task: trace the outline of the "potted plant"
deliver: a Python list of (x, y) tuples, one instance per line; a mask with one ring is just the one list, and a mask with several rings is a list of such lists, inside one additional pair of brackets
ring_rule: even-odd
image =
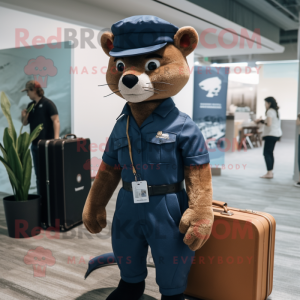
[[(13, 195), (3, 198), (4, 207), (9, 237), (21, 238), (30, 237), (40, 233), (40, 195), (28, 195), (31, 180), (32, 162), (29, 147), (31, 143), (39, 134), (43, 127), (42, 123), (36, 127), (30, 135), (26, 132), (22, 133), (23, 124), (22, 126), (18, 138), (12, 120), (10, 112), (10, 102), (3, 91), (1, 94), (1, 108), (8, 122), (8, 127), (4, 128), (3, 142), (3, 146), (0, 142), (0, 149), (2, 153), (2, 157), (0, 154), (0, 159), (7, 171), (9, 180), (11, 184), (13, 192)], [(27, 111), (29, 113), (35, 104), (32, 104)]]

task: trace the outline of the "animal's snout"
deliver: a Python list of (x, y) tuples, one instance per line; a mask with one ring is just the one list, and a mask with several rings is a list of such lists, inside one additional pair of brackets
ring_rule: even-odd
[(123, 76), (122, 81), (125, 86), (130, 89), (134, 87), (137, 83), (139, 81), (138, 77), (132, 74), (128, 74), (128, 75)]

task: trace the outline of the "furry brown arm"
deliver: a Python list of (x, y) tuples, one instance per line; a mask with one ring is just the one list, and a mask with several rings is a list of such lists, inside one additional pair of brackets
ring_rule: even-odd
[(106, 227), (106, 212), (105, 208), (117, 186), (120, 180), (121, 176), (121, 170), (115, 168), (106, 164), (102, 161), (94, 182), (91, 188), (89, 193), (84, 207), (82, 216), (83, 222), (85, 226), (90, 233), (99, 233), (102, 229)]
[(184, 241), (189, 247), (191, 250), (195, 251), (201, 248), (210, 236), (214, 219), (212, 207), (212, 179), (210, 165), (208, 164), (197, 166), (185, 166), (185, 176), (186, 188), (189, 200), (189, 207), (183, 215), (179, 225), (179, 229), (181, 233), (185, 234)]

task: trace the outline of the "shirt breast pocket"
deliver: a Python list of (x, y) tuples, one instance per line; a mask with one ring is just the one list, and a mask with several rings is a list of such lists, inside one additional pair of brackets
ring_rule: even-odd
[(114, 141), (114, 150), (117, 151), (118, 155), (118, 161), (121, 166), (122, 166), (126, 165), (127, 167), (131, 165), (131, 163), (129, 153), (128, 142), (127, 137), (121, 137), (123, 138), (119, 138)]
[(157, 132), (153, 133), (148, 133), (146, 138), (147, 144), (146, 142), (147, 147), (146, 151), (147, 163), (174, 163), (176, 158), (175, 156), (176, 148), (176, 134), (163, 132), (163, 134), (164, 134), (162, 138), (157, 137)]

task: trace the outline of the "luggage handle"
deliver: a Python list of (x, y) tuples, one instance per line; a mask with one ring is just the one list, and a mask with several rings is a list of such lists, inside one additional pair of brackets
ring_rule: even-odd
[(74, 134), (66, 134), (64, 137), (65, 140), (68, 136), (72, 136), (76, 139), (78, 137)]
[(232, 212), (228, 210), (227, 205), (227, 203), (225, 202), (214, 200), (213, 199), (212, 204), (213, 206), (217, 206), (223, 208), (224, 210), (224, 211), (220, 213), (224, 215), (232, 216), (233, 214)]

